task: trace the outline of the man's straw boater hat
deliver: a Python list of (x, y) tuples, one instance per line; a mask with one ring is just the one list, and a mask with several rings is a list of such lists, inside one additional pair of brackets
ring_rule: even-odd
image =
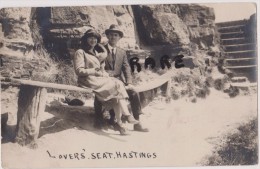
[(121, 31), (117, 25), (113, 24), (111, 25), (110, 25), (109, 29), (106, 29), (105, 32), (106, 36), (107, 35), (111, 32), (118, 33), (122, 39), (123, 35), (124, 36), (123, 32)]

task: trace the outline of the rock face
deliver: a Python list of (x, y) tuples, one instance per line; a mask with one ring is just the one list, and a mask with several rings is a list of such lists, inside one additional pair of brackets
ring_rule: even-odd
[(257, 43), (257, 23), (256, 14), (252, 14), (254, 15), (251, 15), (246, 25), (245, 32), (246, 36), (250, 38), (251, 39), (253, 43)]
[(0, 34), (1, 41), (0, 50), (0, 55), (7, 56), (11, 56), (31, 58), (33, 54), (33, 50), (32, 50), (34, 45), (33, 40), (31, 34), (31, 30), (29, 26), (30, 22), (31, 8), (5, 8), (0, 10), (0, 19), (2, 22)]
[[(133, 5), (107, 6), (63, 7), (49, 7), (27, 8), (10, 8), (2, 9), (0, 14), (2, 26), (2, 35), (3, 41), (0, 47), (0, 53), (3, 55), (10, 55), (31, 57), (33, 53), (33, 46), (38, 47), (39, 40), (35, 39), (35, 26), (37, 24), (45, 46), (49, 51), (49, 53), (56, 53), (57, 57), (68, 59), (79, 46), (79, 38), (83, 35), (85, 31), (91, 28), (95, 28), (102, 36), (102, 42), (106, 43), (107, 40), (104, 31), (112, 24), (117, 24), (124, 32), (124, 36), (119, 42), (119, 46), (127, 50), (140, 48), (158, 51), (161, 56), (163, 51), (170, 54), (174, 53), (174, 55), (181, 53), (190, 54), (192, 49), (208, 49), (214, 46), (214, 20), (215, 18), (213, 9), (197, 5), (185, 4), (167, 4), (165, 5)], [(30, 30), (29, 25), (32, 25)]]
[(188, 45), (192, 42), (196, 43), (202, 48), (206, 48), (214, 44), (214, 21), (215, 17), (213, 9), (207, 7), (203, 7), (198, 5), (188, 5), (168, 4), (166, 5), (149, 5), (133, 6), (134, 11), (136, 15), (138, 30), (140, 37), (142, 37), (143, 43), (145, 45), (164, 45), (183, 46)]
[(179, 7), (180, 11), (179, 16), (187, 26), (188, 28), (191, 42), (193, 42), (197, 44), (201, 49), (207, 49), (212, 46), (214, 46), (215, 38), (215, 22), (214, 24), (215, 17), (214, 10), (211, 8), (201, 6), (197, 5), (179, 5)]
[(139, 35), (142, 37), (142, 41), (144, 45), (170, 45), (168, 44), (175, 45), (186, 45), (190, 43), (188, 30), (187, 27), (183, 21), (179, 18), (177, 14), (165, 11), (166, 10), (165, 8), (170, 6), (166, 5), (164, 6), (162, 5), (143, 5), (139, 6), (135, 6), (133, 7), (136, 14), (136, 18), (138, 18), (137, 22)]
[(78, 41), (85, 31), (91, 28), (95, 28), (103, 36), (102, 41), (104, 44), (107, 40), (104, 31), (112, 24), (117, 24), (124, 32), (125, 36), (119, 41), (119, 46), (125, 49), (144, 48), (151, 47), (155, 50), (165, 50), (176, 48), (175, 53), (185, 50), (185, 53), (189, 53), (187, 49), (190, 48), (191, 42), (196, 44), (200, 49), (208, 49), (209, 47), (214, 45), (214, 20), (215, 18), (213, 9), (196, 5), (184, 5), (172, 4), (170, 5), (135, 5), (131, 6), (125, 5), (120, 6), (70, 7), (37, 8), (40, 26), (44, 28), (45, 33), (43, 34), (47, 40), (48, 44), (54, 45), (58, 43), (64, 47), (57, 47), (59, 48), (63, 48), (67, 46), (70, 48), (77, 48)]
[(5, 57), (1, 58), (1, 60), (2, 64), (3, 63), (0, 68), (1, 76), (4, 77), (9, 77), (20, 79), (30, 79), (35, 72), (38, 72), (39, 74), (43, 74), (47, 71), (49, 71), (49, 67), (50, 67), (49, 63), (44, 60), (36, 58), (30, 59), (21, 58), (13, 57)]
[[(76, 37), (80, 37), (90, 28), (94, 28), (103, 36), (102, 41), (105, 42), (106, 40), (104, 30), (108, 29), (111, 24), (115, 24), (119, 25), (124, 32), (124, 38), (120, 42), (119, 46), (123, 48), (134, 48), (136, 45), (136, 39), (134, 21), (133, 14), (131, 6), (96, 6), (94, 7), (56, 7), (48, 9), (45, 9), (45, 11), (50, 13), (50, 17), (49, 26), (47, 31), (50, 31), (50, 38), (65, 38), (65, 39), (74, 35)], [(44, 9), (39, 8), (38, 11), (42, 10)]]

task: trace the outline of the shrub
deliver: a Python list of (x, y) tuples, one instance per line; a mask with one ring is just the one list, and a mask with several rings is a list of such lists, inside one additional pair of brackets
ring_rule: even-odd
[(214, 84), (214, 79), (210, 76), (208, 77), (207, 77), (205, 81), (205, 85), (208, 87), (212, 87)]
[(133, 79), (132, 80), (134, 85), (140, 85), (144, 84), (144, 85), (153, 79), (156, 79), (159, 75), (153, 71), (148, 69), (144, 70), (140, 71), (142, 72), (137, 73), (133, 73), (132, 75)]
[(190, 75), (182, 73), (181, 73), (178, 75), (173, 77), (173, 80), (178, 83), (181, 84), (188, 81), (190, 79)]
[(224, 140), (224, 144), (220, 145), (217, 147), (215, 152), (203, 162), (203, 165), (253, 165), (258, 163), (258, 145), (257, 126), (258, 122), (256, 117), (248, 123), (240, 126), (239, 128), (238, 126), (238, 132), (234, 133), (230, 135)]
[(197, 102), (197, 98), (195, 97), (191, 97), (190, 100), (192, 103), (196, 103)]
[(172, 87), (171, 94), (173, 100), (178, 100), (180, 98), (180, 94), (177, 90)]
[(223, 90), (224, 88), (224, 80), (222, 79), (216, 79), (214, 82), (214, 88), (218, 90)]
[(72, 63), (64, 61), (59, 61), (57, 64), (57, 70), (60, 70), (55, 73), (56, 75), (55, 79), (56, 83), (62, 84), (73, 85), (77, 85), (77, 77), (75, 73), (74, 67), (73, 67)]
[(197, 97), (203, 98), (207, 98), (206, 97), (210, 92), (209, 88), (205, 86), (206, 87), (200, 88), (196, 88), (196, 89), (195, 93)]
[(238, 94), (239, 96), (239, 89), (236, 87), (231, 87), (230, 86), (229, 91), (228, 93), (231, 98), (236, 97)]
[[(212, 86), (214, 81), (212, 77), (209, 77), (207, 78), (202, 75), (201, 74), (198, 68), (193, 70), (186, 71), (180, 72), (182, 71), (177, 72), (172, 78), (172, 82), (173, 86), (171, 87), (175, 90), (172, 91), (172, 95), (173, 99), (177, 99), (181, 96), (182, 97), (186, 96), (191, 97), (191, 96), (195, 97), (206, 98), (207, 94), (208, 96), (210, 92), (209, 87)], [(195, 102), (196, 102), (196, 99), (190, 99), (190, 101)]]

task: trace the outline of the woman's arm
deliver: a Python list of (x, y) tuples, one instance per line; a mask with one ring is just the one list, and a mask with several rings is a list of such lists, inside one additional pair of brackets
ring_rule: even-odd
[(105, 61), (101, 62), (100, 71), (102, 72), (102, 76), (105, 77), (109, 77), (109, 75), (106, 71), (104, 67), (105, 67), (105, 62), (103, 62)]
[(97, 52), (97, 57), (100, 62), (103, 62), (106, 58), (108, 54), (107, 51), (103, 45), (99, 44), (98, 43), (95, 47), (95, 49)]
[(96, 71), (95, 68), (92, 68), (86, 69), (85, 66), (84, 51), (80, 49), (81, 50), (77, 50), (75, 53), (73, 60), (75, 72), (77, 76), (83, 76), (96, 75)]

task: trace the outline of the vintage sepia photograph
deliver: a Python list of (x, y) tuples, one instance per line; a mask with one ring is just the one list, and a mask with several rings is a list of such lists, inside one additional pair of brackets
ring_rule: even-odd
[(111, 5), (104, 4), (96, 5), (85, 3), (85, 5), (39, 6), (32, 5), (0, 8), (0, 52), (1, 106), (1, 167), (5, 169), (46, 168), (65, 168), (122, 167), (170, 167), (259, 166), (258, 95), (257, 2), (235, 2), (213, 3), (173, 3), (130, 4), (121, 2)]

